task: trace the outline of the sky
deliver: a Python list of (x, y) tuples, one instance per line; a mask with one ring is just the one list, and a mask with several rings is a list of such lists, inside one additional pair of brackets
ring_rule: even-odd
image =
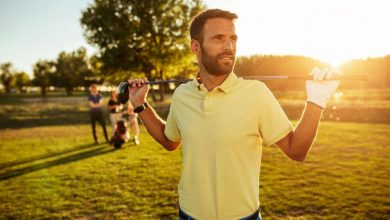
[[(269, 54), (282, 55), (299, 55), (308, 56), (338, 65), (347, 60), (359, 58), (378, 57), (390, 54), (390, 14), (388, 10), (390, 6), (390, 1), (386, 0), (203, 0), (209, 8), (219, 8), (235, 12), (239, 18), (236, 23), (236, 27), (239, 38), (238, 43), (237, 55)], [(87, 8), (90, 0), (0, 0), (0, 63), (11, 62), (16, 70), (27, 72), (31, 75), (33, 65), (40, 59), (49, 60), (55, 60), (61, 51), (71, 52), (82, 46), (86, 47), (89, 55), (97, 51), (86, 42), (79, 20), (83, 9)]]

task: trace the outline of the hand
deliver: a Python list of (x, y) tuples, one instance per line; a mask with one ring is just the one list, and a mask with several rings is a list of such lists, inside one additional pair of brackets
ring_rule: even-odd
[(315, 66), (309, 74), (313, 76), (313, 80), (307, 80), (306, 83), (307, 101), (315, 104), (325, 109), (328, 101), (334, 93), (339, 85), (340, 81), (336, 80), (330, 80), (336, 75), (341, 75), (341, 71), (334, 69), (320, 69)]
[(128, 80), (129, 88), (129, 100), (134, 107), (140, 106), (146, 102), (146, 98), (149, 90), (149, 86), (143, 83), (148, 82), (148, 81), (145, 77), (144, 81), (143, 79), (140, 79)]

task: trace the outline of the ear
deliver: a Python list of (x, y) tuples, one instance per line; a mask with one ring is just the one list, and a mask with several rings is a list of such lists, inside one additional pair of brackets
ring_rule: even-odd
[(201, 53), (200, 43), (196, 40), (195, 39), (191, 39), (191, 43), (190, 44), (192, 52), (197, 56)]

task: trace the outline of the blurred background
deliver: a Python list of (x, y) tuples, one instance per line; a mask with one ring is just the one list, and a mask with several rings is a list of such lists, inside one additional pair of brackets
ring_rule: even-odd
[[(390, 219), (390, 149), (390, 13), (390, 2), (383, 0), (347, 0), (337, 1), (315, 0), (276, 0), (272, 1), (228, 0), (157, 0), (149, 1), (109, 0), (0, 0), (0, 219), (177, 219), (177, 188), (181, 169), (181, 152), (167, 153), (150, 137), (141, 125), (141, 146), (128, 145), (117, 151), (107, 144), (94, 145), (89, 124), (88, 87), (93, 83), (97, 84), (106, 104), (111, 93), (121, 81), (136, 77), (146, 77), (150, 80), (192, 78), (197, 71), (196, 58), (190, 53), (188, 26), (192, 17), (205, 8), (219, 8), (235, 12), (239, 18), (236, 23), (238, 42), (235, 73), (240, 76), (273, 75), (307, 75), (313, 67), (328, 68), (339, 68), (345, 75), (366, 73), (368, 81), (343, 81), (325, 111), (317, 141), (305, 163), (299, 164), (289, 161), (276, 147), (264, 147), (260, 191), (261, 210), (264, 219)], [(296, 124), (305, 105), (305, 81), (272, 80), (264, 81), (274, 94), (291, 120)], [(152, 86), (148, 99), (164, 119), (168, 114), (171, 96), (177, 84)]]

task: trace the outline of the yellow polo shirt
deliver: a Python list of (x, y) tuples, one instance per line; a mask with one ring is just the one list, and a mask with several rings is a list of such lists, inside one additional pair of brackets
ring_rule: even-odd
[(183, 170), (178, 189), (180, 206), (183, 211), (194, 218), (202, 220), (212, 220), (221, 219), (225, 220), (242, 218), (256, 211), (259, 206), (259, 179), (262, 149), (262, 142), (270, 146), (292, 131), (293, 127), (282, 109), (268, 88), (262, 83), (258, 81), (240, 79), (232, 72), (222, 84), (211, 91), (207, 91), (203, 84), (199, 84), (196, 79), (177, 88), (174, 94), (165, 129), (166, 136), (173, 141), (181, 141), (183, 150)]

